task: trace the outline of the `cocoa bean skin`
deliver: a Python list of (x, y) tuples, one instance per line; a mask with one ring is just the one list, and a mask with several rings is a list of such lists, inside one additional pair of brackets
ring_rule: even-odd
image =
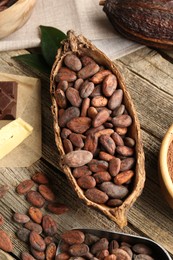
[(65, 56), (64, 61), (65, 65), (70, 69), (74, 71), (78, 71), (82, 68), (82, 64), (80, 60), (77, 56), (72, 54), (69, 54)]
[(78, 151), (74, 151), (69, 153), (65, 155), (63, 159), (63, 163), (68, 165), (70, 167), (75, 167), (73, 168), (83, 166), (91, 161), (93, 157), (92, 153), (88, 151), (80, 150)]
[(121, 199), (125, 197), (128, 193), (128, 189), (125, 186), (121, 185), (116, 185), (111, 182), (105, 182), (100, 185), (100, 189), (107, 194), (110, 198)]
[(103, 204), (106, 203), (107, 199), (108, 201), (108, 197), (106, 193), (96, 188), (91, 188), (93, 189), (88, 189), (85, 193), (86, 198), (87, 198), (92, 201), (99, 204)]

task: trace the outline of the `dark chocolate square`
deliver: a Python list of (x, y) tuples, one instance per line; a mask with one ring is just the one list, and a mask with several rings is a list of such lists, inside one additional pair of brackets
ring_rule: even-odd
[(17, 100), (17, 92), (18, 86), (17, 82), (13, 81), (0, 81), (0, 120), (12, 120), (16, 119)]

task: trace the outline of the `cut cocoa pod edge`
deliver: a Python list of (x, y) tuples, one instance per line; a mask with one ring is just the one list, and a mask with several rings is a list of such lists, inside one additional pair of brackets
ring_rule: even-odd
[(56, 146), (59, 154), (58, 168), (64, 172), (72, 187), (80, 199), (87, 205), (99, 210), (116, 223), (122, 228), (127, 225), (127, 215), (129, 210), (140, 195), (143, 189), (145, 181), (145, 159), (139, 122), (135, 108), (129, 93), (125, 85), (123, 77), (113, 62), (87, 39), (82, 35), (76, 36), (73, 31), (67, 31), (67, 39), (62, 41), (61, 46), (58, 50), (52, 69), (50, 79), (50, 91), (52, 103), (51, 107)]

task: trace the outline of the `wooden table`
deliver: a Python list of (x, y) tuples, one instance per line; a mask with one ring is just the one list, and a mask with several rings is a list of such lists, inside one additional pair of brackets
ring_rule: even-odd
[[(157, 51), (144, 47), (142, 49), (115, 61), (123, 74), (129, 91), (131, 95), (137, 111), (140, 120), (143, 138), (144, 149), (146, 158), (146, 180), (145, 187), (142, 194), (137, 200), (128, 215), (128, 226), (124, 228), (124, 232), (145, 236), (156, 241), (166, 249), (173, 255), (173, 211), (167, 204), (161, 193), (158, 177), (158, 157), (161, 141), (167, 129), (173, 122), (173, 64), (166, 58), (161, 56)], [(43, 171), (54, 179), (58, 201), (66, 204), (71, 209), (66, 213), (58, 216), (52, 215), (58, 224), (58, 237), (64, 230), (79, 227), (98, 228), (114, 231), (121, 231), (116, 224), (100, 213), (84, 205), (77, 197), (68, 183), (66, 177), (58, 170), (57, 163), (58, 158), (57, 151), (54, 140), (54, 135), (52, 125), (52, 118), (50, 110), (49, 82), (44, 75), (34, 73), (27, 68), (14, 61), (11, 57), (17, 55), (26, 53), (26, 50), (16, 51), (0, 53), (0, 72), (39, 77), (42, 81), (42, 141), (43, 145), (42, 152), (42, 158), (33, 165), (28, 168), (0, 168), (0, 184), (9, 184), (10, 190), (0, 202), (0, 212), (5, 216), (5, 223), (3, 227), (11, 236), (14, 246), (14, 250), (12, 256), (17, 260), (21, 252), (27, 248), (26, 244), (18, 240), (15, 233), (19, 226), (11, 220), (13, 212), (17, 211), (25, 213), (29, 206), (23, 196), (18, 196), (15, 192), (16, 185), (21, 181), (28, 178), (35, 172), (39, 170)], [(168, 53), (167, 57), (171, 57), (172, 53)]]

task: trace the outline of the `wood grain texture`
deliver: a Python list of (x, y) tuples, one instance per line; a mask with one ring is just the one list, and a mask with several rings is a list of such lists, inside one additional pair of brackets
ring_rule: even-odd
[[(123, 231), (129, 233), (143, 235), (152, 239), (159, 243), (173, 255), (173, 246), (172, 242), (173, 232), (173, 212), (168, 206), (162, 195), (158, 179), (158, 155), (161, 142), (164, 135), (167, 129), (173, 122), (173, 74), (172, 76), (173, 65), (161, 56), (155, 51), (148, 48), (144, 48), (136, 52), (120, 59), (115, 62), (122, 72), (139, 116), (142, 130), (143, 142), (146, 159), (146, 170), (147, 178), (143, 192), (129, 212), (128, 217), (129, 222), (127, 227)], [(18, 196), (15, 191), (15, 187), (20, 181), (29, 178), (36, 170), (41, 170), (49, 176), (53, 184), (52, 187), (55, 191), (58, 201), (66, 204), (70, 208), (69, 212), (58, 216), (52, 215), (58, 224), (58, 239), (64, 230), (76, 227), (83, 227), (107, 229), (113, 231), (120, 231), (116, 224), (100, 213), (86, 206), (79, 200), (69, 184), (65, 176), (58, 169), (58, 155), (54, 140), (53, 125), (50, 108), (49, 84), (43, 75), (33, 72), (12, 60), (10, 57), (15, 55), (27, 53), (25, 51), (16, 51), (7, 53), (1, 53), (0, 58), (1, 71), (22, 75), (35, 76), (42, 78), (42, 107), (43, 139), (43, 158), (29, 168), (0, 168), (0, 184), (6, 183), (10, 186), (10, 190), (3, 199), (0, 200), (0, 212), (5, 216), (5, 223), (2, 228), (10, 233), (14, 246), (14, 254), (19, 257), (21, 251), (28, 249), (28, 247), (17, 239), (15, 234), (19, 225), (11, 221), (13, 212), (18, 211), (25, 213), (29, 206), (23, 196)]]

